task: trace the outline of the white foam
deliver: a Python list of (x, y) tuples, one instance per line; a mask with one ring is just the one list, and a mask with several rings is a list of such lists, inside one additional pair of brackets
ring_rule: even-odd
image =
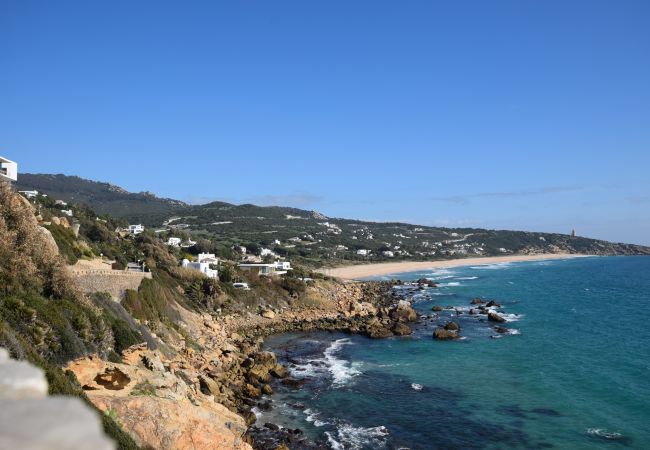
[(467, 277), (458, 277), (455, 279), (460, 280), (472, 280), (480, 278), (477, 276), (469, 276)]
[(353, 364), (345, 360), (337, 358), (335, 355), (340, 351), (343, 346), (351, 344), (350, 339), (346, 338), (335, 340), (324, 352), (324, 359), (333, 378), (333, 387), (339, 387), (344, 385), (351, 379), (362, 373), (355, 368)]
[(412, 383), (411, 386), (413, 390), (419, 391), (423, 389), (423, 385), (415, 383)]
[(512, 265), (508, 262), (501, 262), (503, 263), (486, 264), (486, 265), (473, 266), (469, 267), (472, 269), (483, 270), (494, 270), (508, 268)]
[(501, 313), (500, 316), (506, 320), (506, 322), (515, 322), (520, 320), (523, 316), (523, 315)]
[(441, 283), (440, 282), (439, 287), (450, 287), (459, 286), (462, 284), (459, 282), (449, 282), (445, 283)]
[(385, 447), (386, 442), (386, 438), (389, 434), (388, 430), (383, 426), (371, 427), (368, 428), (358, 427), (348, 424), (340, 424), (337, 428), (335, 437), (330, 431), (325, 433), (332, 449), (337, 450), (359, 450), (363, 448), (372, 448), (377, 449)]
[(321, 427), (330, 423), (319, 419), (318, 418), (320, 414), (320, 413), (308, 408), (303, 411), (306, 415), (305, 421), (312, 423), (317, 427)]
[(351, 344), (350, 338), (343, 338), (335, 341), (325, 350), (322, 358), (312, 358), (304, 363), (289, 367), (289, 371), (292, 377), (296, 378), (317, 377), (322, 377), (329, 374), (332, 378), (332, 387), (337, 388), (345, 385), (353, 378), (362, 373), (358, 368), (360, 364), (347, 361), (336, 356), (343, 346)]
[(600, 428), (589, 428), (588, 430), (587, 428), (587, 433), (593, 435), (607, 439), (619, 439), (623, 437), (622, 433), (608, 431), (608, 430)]

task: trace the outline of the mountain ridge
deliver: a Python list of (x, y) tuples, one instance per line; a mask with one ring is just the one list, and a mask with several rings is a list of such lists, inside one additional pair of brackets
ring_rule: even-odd
[(372, 222), (354, 219), (328, 217), (318, 212), (283, 206), (259, 206), (247, 203), (239, 205), (218, 201), (194, 206), (178, 200), (158, 197), (150, 192), (132, 193), (111, 183), (91, 181), (76, 176), (41, 174), (22, 174), (15, 185), (21, 190), (34, 189), (65, 201), (83, 203), (102, 214), (107, 214), (131, 223), (141, 223), (148, 227), (153, 227), (164, 236), (186, 236), (218, 242), (226, 248), (246, 247), (258, 254), (264, 247), (278, 256), (290, 258), (310, 266), (344, 262), (371, 262), (397, 260), (447, 259), (470, 256), (489, 256), (511, 254), (562, 253), (580, 253), (602, 255), (637, 254), (650, 254), (650, 248), (632, 244), (616, 243), (566, 234), (522, 231), (435, 227), (397, 222)]

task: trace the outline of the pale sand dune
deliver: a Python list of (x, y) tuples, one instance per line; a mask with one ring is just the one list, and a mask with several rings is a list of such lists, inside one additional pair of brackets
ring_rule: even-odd
[(563, 254), (539, 254), (537, 255), (516, 255), (506, 256), (484, 257), (465, 258), (449, 260), (384, 263), (353, 265), (319, 270), (323, 274), (344, 279), (359, 279), (373, 276), (377, 276), (431, 269), (436, 269), (465, 266), (483, 265), (499, 263), (547, 260), (573, 258), (587, 255)]

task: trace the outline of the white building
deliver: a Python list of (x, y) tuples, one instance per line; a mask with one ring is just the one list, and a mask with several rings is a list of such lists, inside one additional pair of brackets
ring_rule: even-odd
[(244, 246), (240, 246), (239, 248), (241, 253), (244, 255), (247, 253), (247, 248)]
[(392, 251), (384, 251), (382, 252), (383, 256), (385, 256), (390, 258), (394, 257), (394, 252)]
[(208, 262), (212, 264), (217, 264), (219, 263), (219, 259), (214, 255), (216, 254), (206, 253), (200, 253), (197, 257), (197, 261), (202, 262)]
[(0, 157), (0, 179), (11, 181), (17, 181), (17, 163), (14, 162), (3, 157)]
[(177, 237), (170, 237), (167, 242), (167, 245), (173, 247), (180, 247), (181, 243), (181, 239)]
[(357, 250), (356, 254), (362, 256), (368, 256), (371, 252), (371, 250), (365, 249), (361, 249)]
[(199, 271), (209, 278), (218, 279), (218, 270), (214, 269), (210, 267), (218, 264), (219, 260), (212, 254), (202, 253), (198, 255), (196, 262), (191, 262), (187, 259), (183, 259), (182, 263), (182, 267), (190, 269)]
[(38, 197), (39, 192), (35, 190), (30, 190), (28, 191), (20, 191), (18, 192), (28, 199), (35, 198), (37, 195)]
[(72, 217), (73, 215), (73, 211), (70, 209), (66, 210), (61, 210), (61, 213), (68, 216), (68, 217)]
[(139, 224), (135, 225), (129, 225), (129, 228), (128, 226), (127, 230), (131, 235), (135, 235), (140, 234), (143, 232), (144, 232), (145, 228), (143, 225)]
[(238, 267), (244, 270), (255, 271), (261, 276), (272, 276), (283, 275), (287, 273), (291, 269), (290, 262), (286, 261), (277, 261), (274, 263), (240, 263)]

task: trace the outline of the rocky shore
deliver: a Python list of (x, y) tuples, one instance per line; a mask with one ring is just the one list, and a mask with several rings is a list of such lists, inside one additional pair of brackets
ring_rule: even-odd
[(419, 320), (410, 303), (401, 297), (390, 282), (343, 283), (334, 281), (319, 281), (309, 287), (310, 307), (272, 309), (267, 306), (256, 313), (225, 316), (214, 316), (183, 311), (182, 322), (194, 342), (180, 342), (177, 349), (152, 349), (143, 344), (124, 350), (121, 362), (109, 362), (96, 357), (80, 358), (68, 364), (67, 369), (73, 372), (90, 400), (101, 410), (115, 418), (140, 446), (167, 449), (177, 448), (222, 449), (280, 448), (287, 443), (293, 448), (317, 448), (318, 444), (310, 443), (299, 430), (284, 430), (270, 424), (262, 429), (252, 426), (256, 419), (252, 407), (263, 409), (271, 406), (260, 399), (263, 394), (273, 394), (272, 379), (280, 380), (283, 384), (299, 388), (302, 381), (289, 377), (287, 369), (278, 363), (273, 353), (260, 351), (264, 337), (272, 334), (302, 331), (338, 331), (378, 338), (411, 334), (409, 323)]

